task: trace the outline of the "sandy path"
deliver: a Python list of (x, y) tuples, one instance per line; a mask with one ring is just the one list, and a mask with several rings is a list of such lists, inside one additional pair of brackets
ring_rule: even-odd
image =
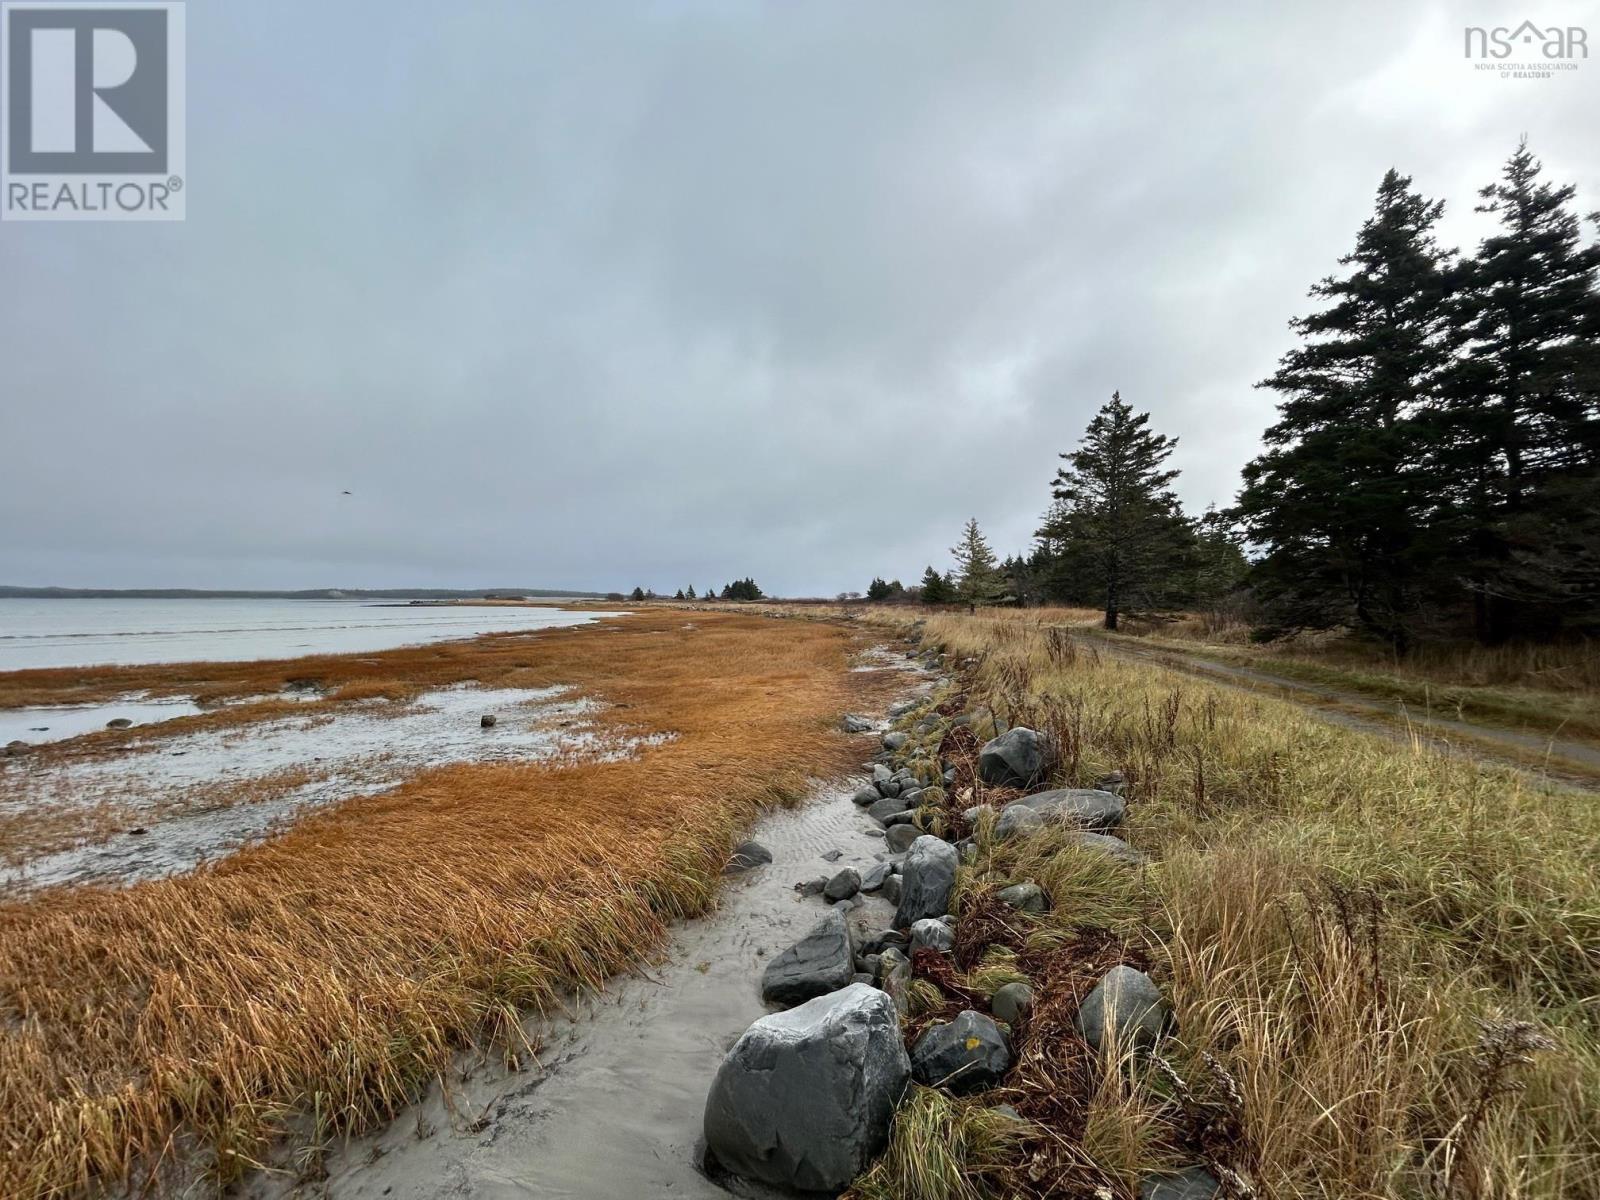
[[(800, 899), (792, 885), (852, 865), (863, 871), (884, 852), (884, 842), (866, 833), (878, 826), (849, 800), (851, 788), (832, 787), (793, 811), (770, 814), (751, 833), (773, 853), (774, 861), (730, 882), (714, 915), (676, 927), (663, 962), (613, 981), (604, 993), (576, 1004), (572, 1017), (526, 1028), (541, 1041), (540, 1065), (510, 1073), (476, 1059), (459, 1062), (447, 1101), (439, 1084), (386, 1129), (339, 1147), (327, 1162), (328, 1179), (293, 1186), (284, 1176), (258, 1176), (242, 1193), (256, 1200), (317, 1196), (419, 1200), (447, 1197), (597, 1200), (660, 1196), (727, 1197), (695, 1168), (705, 1094), (726, 1051), (751, 1022), (766, 1013), (758, 992), (765, 964), (822, 918), (821, 898)], [(887, 926), (894, 908), (873, 896), (850, 919), (872, 930)], [(821, 856), (833, 848), (844, 852), (835, 865)]]

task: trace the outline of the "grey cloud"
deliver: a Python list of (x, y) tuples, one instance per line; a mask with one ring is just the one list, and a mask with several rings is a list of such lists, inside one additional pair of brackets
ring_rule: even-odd
[[(1114, 387), (1181, 439), (1182, 495), (1192, 508), (1227, 501), (1271, 414), (1271, 398), (1250, 388), (1289, 344), (1284, 322), (1349, 244), (1383, 169), (1394, 164), (1452, 203), (1448, 238), (1468, 246), (1480, 228), (1470, 197), (1525, 131), (1552, 171), (1600, 206), (1592, 140), (1600, 62), (1558, 80), (1516, 83), (1474, 76), (1461, 59), (1461, 23), (1497, 19), (1492, 5), (1210, 6), (1013, 5), (346, 3), (195, 6), (190, 24), (190, 220), (176, 227), (0, 225), (5, 471), (0, 476), (0, 580), (105, 585), (481, 584), (671, 588), (748, 574), (785, 593), (828, 593), (943, 562), (964, 518), (975, 514), (1003, 553), (1026, 548), (1060, 452)], [(1536, 2), (1524, 15), (1599, 23), (1596, 13)]]

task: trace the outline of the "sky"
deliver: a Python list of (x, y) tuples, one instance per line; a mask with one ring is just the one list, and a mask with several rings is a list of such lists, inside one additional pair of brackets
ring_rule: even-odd
[[(975, 516), (1000, 555), (1027, 551), (1059, 460), (1114, 389), (1178, 442), (1179, 495), (1191, 512), (1229, 503), (1275, 406), (1255, 384), (1293, 343), (1286, 324), (1350, 245), (1390, 166), (1448, 205), (1440, 241), (1470, 249), (1487, 228), (1474, 199), (1525, 134), (1553, 180), (1576, 183), (1584, 212), (1600, 206), (1600, 3), (1155, 4), (457, 0), (192, 0), (188, 7), (188, 219), (181, 223), (0, 223), (0, 583), (65, 586), (702, 588), (749, 575), (777, 595), (829, 595), (947, 565), (963, 522)], [(1596, 57), (1550, 80), (1504, 79), (1463, 57), (1464, 27), (1522, 22), (1585, 26)]]

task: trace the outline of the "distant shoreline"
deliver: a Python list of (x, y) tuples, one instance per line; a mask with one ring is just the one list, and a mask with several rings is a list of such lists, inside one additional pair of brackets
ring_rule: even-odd
[(604, 599), (604, 592), (509, 587), (476, 589), (401, 588), (383, 589), (335, 588), (288, 590), (162, 589), (133, 589), (0, 586), (0, 599), (262, 599), (349, 600), (440, 600)]

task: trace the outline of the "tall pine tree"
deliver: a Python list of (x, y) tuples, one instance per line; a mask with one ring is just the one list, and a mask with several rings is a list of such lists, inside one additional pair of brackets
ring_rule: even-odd
[(955, 596), (974, 610), (979, 604), (994, 604), (1005, 595), (1005, 582), (994, 554), (983, 535), (975, 518), (971, 518), (964, 527), (961, 539), (951, 552), (955, 562)]
[(1264, 556), (1251, 575), (1259, 593), (1280, 621), (1294, 626), (1327, 627), (1350, 622), (1386, 639), (1399, 654), (1409, 648), (1438, 565), (1437, 546), (1421, 529), (1432, 503), (1430, 479), (1420, 466), (1429, 447), (1427, 409), (1436, 403), (1443, 373), (1450, 361), (1446, 300), (1450, 291), (1451, 253), (1438, 248), (1432, 233), (1444, 207), (1413, 192), (1410, 179), (1390, 169), (1379, 186), (1375, 213), (1361, 226), (1354, 251), (1339, 260), (1349, 273), (1317, 282), (1309, 294), (1327, 306), (1290, 324), (1305, 342), (1284, 356), (1276, 373), (1259, 385), (1280, 392), (1279, 421), (1264, 435), (1269, 450), (1246, 467), (1236, 514)]
[(1571, 207), (1576, 189), (1540, 181), (1541, 166), (1524, 141), (1505, 163), (1499, 180), (1481, 189), (1479, 211), (1497, 216), (1500, 226), (1463, 268), (1456, 306), (1461, 356), (1452, 378), (1431, 463), (1449, 501), (1438, 516), (1472, 600), (1475, 631), (1484, 642), (1500, 643), (1519, 633), (1546, 633), (1600, 596), (1600, 576), (1590, 551), (1600, 530), (1595, 528), (1600, 460), (1600, 245), (1582, 245), (1580, 219)]
[(1170, 485), (1180, 472), (1163, 466), (1178, 442), (1148, 429), (1149, 413), (1137, 413), (1115, 393), (1090, 422), (1078, 450), (1060, 454), (1071, 465), (1058, 469), (1052, 488), (1055, 501), (1038, 535), (1043, 545), (1058, 547), (1061, 568), (1087, 576), (1081, 583), (1103, 600), (1105, 629), (1117, 630), (1120, 613), (1147, 602), (1177, 568), (1190, 536)]

